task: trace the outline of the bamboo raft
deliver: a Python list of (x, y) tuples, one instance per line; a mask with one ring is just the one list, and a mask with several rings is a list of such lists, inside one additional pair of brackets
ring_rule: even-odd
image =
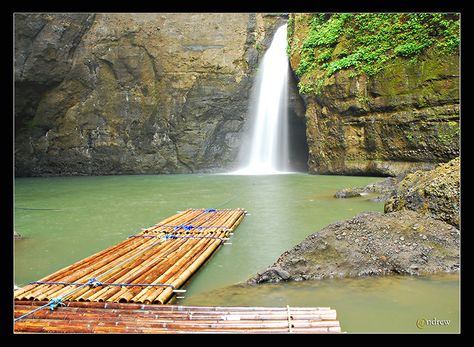
[(83, 333), (321, 333), (337, 333), (341, 331), (335, 310), (325, 307), (314, 308), (288, 307), (206, 307), (165, 305), (179, 289), (232, 234), (245, 216), (244, 209), (188, 209), (163, 220), (117, 244), (57, 271), (14, 292), (15, 306), (14, 332)]
[(159, 223), (144, 230), (113, 246), (57, 271), (14, 292), (14, 300), (41, 301), (58, 299), (62, 302), (70, 301), (159, 304), (165, 304), (206, 260), (226, 241), (245, 216), (245, 209), (188, 209), (163, 220)]
[[(330, 333), (341, 333), (340, 323), (336, 320), (336, 311), (326, 307), (311, 308), (297, 307), (211, 307), (186, 306), (107, 303), (93, 302), (67, 302), (65, 306), (59, 307), (54, 311), (48, 310), (40, 310), (28, 317), (15, 323), (15, 332), (35, 333), (158, 333), (162, 334), (171, 333)], [(15, 307), (15, 318), (20, 316), (45, 303), (41, 301), (17, 301)]]

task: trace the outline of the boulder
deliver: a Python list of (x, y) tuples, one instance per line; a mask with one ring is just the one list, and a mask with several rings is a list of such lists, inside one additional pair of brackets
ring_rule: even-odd
[(458, 157), (446, 163), (439, 165), (435, 169), (428, 171), (416, 171), (408, 175), (398, 184), (396, 189), (385, 203), (384, 212), (392, 212), (407, 209), (419, 212), (432, 217), (446, 222), (458, 228), (460, 221), (460, 158)]
[(293, 248), (283, 253), (275, 263), (248, 280), (249, 285), (268, 282), (311, 280), (329, 278), (400, 274), (420, 275), (438, 272), (453, 272), (459, 270), (460, 262), (459, 256), (460, 238), (460, 231), (453, 226), (444, 222), (410, 210), (404, 210), (385, 214), (376, 212), (363, 213), (351, 219), (331, 224), (317, 232), (312, 234)]

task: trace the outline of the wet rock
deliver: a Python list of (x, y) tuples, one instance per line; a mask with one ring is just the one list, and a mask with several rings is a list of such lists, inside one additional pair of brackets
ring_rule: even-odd
[(358, 197), (366, 195), (370, 193), (377, 193), (381, 195), (371, 199), (371, 201), (378, 202), (384, 202), (388, 199), (395, 188), (397, 183), (402, 179), (398, 177), (388, 177), (382, 180), (372, 183), (364, 187), (346, 188), (336, 192), (334, 197), (339, 198)]
[[(288, 280), (317, 279), (337, 277), (350, 277), (397, 274), (419, 275), (437, 272), (457, 271), (459, 267), (459, 257), (460, 235), (459, 230), (444, 222), (410, 210), (403, 210), (390, 213), (362, 213), (349, 220), (332, 224), (309, 236), (294, 248), (283, 253), (273, 265), (248, 280), (250, 284)], [(420, 237), (419, 232), (412, 229), (415, 224), (424, 231), (426, 238)], [(343, 234), (351, 235), (344, 239), (339, 238)], [(416, 243), (416, 247), (406, 246)], [(390, 232), (385, 231), (389, 228)]]
[(337, 198), (343, 198), (360, 197), (363, 190), (359, 188), (346, 188), (335, 193), (334, 197)]

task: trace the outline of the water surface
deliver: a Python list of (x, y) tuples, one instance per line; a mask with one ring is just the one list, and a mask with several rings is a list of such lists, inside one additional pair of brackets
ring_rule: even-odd
[[(114, 244), (139, 231), (156, 223), (178, 211), (190, 208), (245, 208), (249, 213), (231, 238), (231, 245), (224, 245), (186, 285), (187, 293), (177, 303), (198, 305), (317, 306), (329, 306), (337, 309), (343, 330), (351, 332), (384, 331), (459, 331), (459, 282), (457, 276), (421, 278), (400, 277), (318, 281), (248, 287), (235, 286), (274, 262), (280, 254), (302, 241), (305, 237), (338, 220), (350, 218), (364, 211), (383, 211), (383, 204), (370, 201), (371, 196), (348, 199), (334, 199), (333, 195), (338, 189), (365, 185), (382, 179), (371, 177), (327, 176), (292, 174), (263, 176), (201, 175), (167, 175), (31, 178), (19, 178), (15, 180), (15, 229), (26, 238), (15, 241), (14, 256), (15, 283), (21, 286), (36, 280)], [(414, 324), (417, 319), (433, 319), (451, 319), (449, 327), (428, 327), (419, 330)]]

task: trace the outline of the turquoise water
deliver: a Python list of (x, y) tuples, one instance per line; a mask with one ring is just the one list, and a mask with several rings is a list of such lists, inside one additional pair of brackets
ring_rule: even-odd
[[(274, 262), (280, 254), (294, 246), (310, 234), (335, 221), (350, 218), (364, 211), (383, 211), (383, 204), (370, 201), (370, 196), (348, 199), (334, 199), (333, 195), (338, 189), (365, 185), (382, 179), (373, 177), (321, 176), (301, 174), (262, 176), (196, 175), (163, 175), (38, 178), (19, 178), (15, 180), (15, 228), (25, 239), (15, 241), (14, 256), (15, 284), (22, 286), (114, 244), (139, 231), (181, 210), (189, 208), (245, 208), (249, 213), (231, 238), (231, 245), (224, 245), (199, 271), (186, 286), (187, 294), (176, 303), (193, 305), (330, 306), (336, 309), (344, 331), (353, 332), (380, 331), (459, 331), (459, 282), (457, 276), (418, 278), (399, 277), (346, 280), (312, 281), (251, 287), (235, 286)], [(416, 328), (414, 321), (425, 318), (450, 319), (449, 327)]]

